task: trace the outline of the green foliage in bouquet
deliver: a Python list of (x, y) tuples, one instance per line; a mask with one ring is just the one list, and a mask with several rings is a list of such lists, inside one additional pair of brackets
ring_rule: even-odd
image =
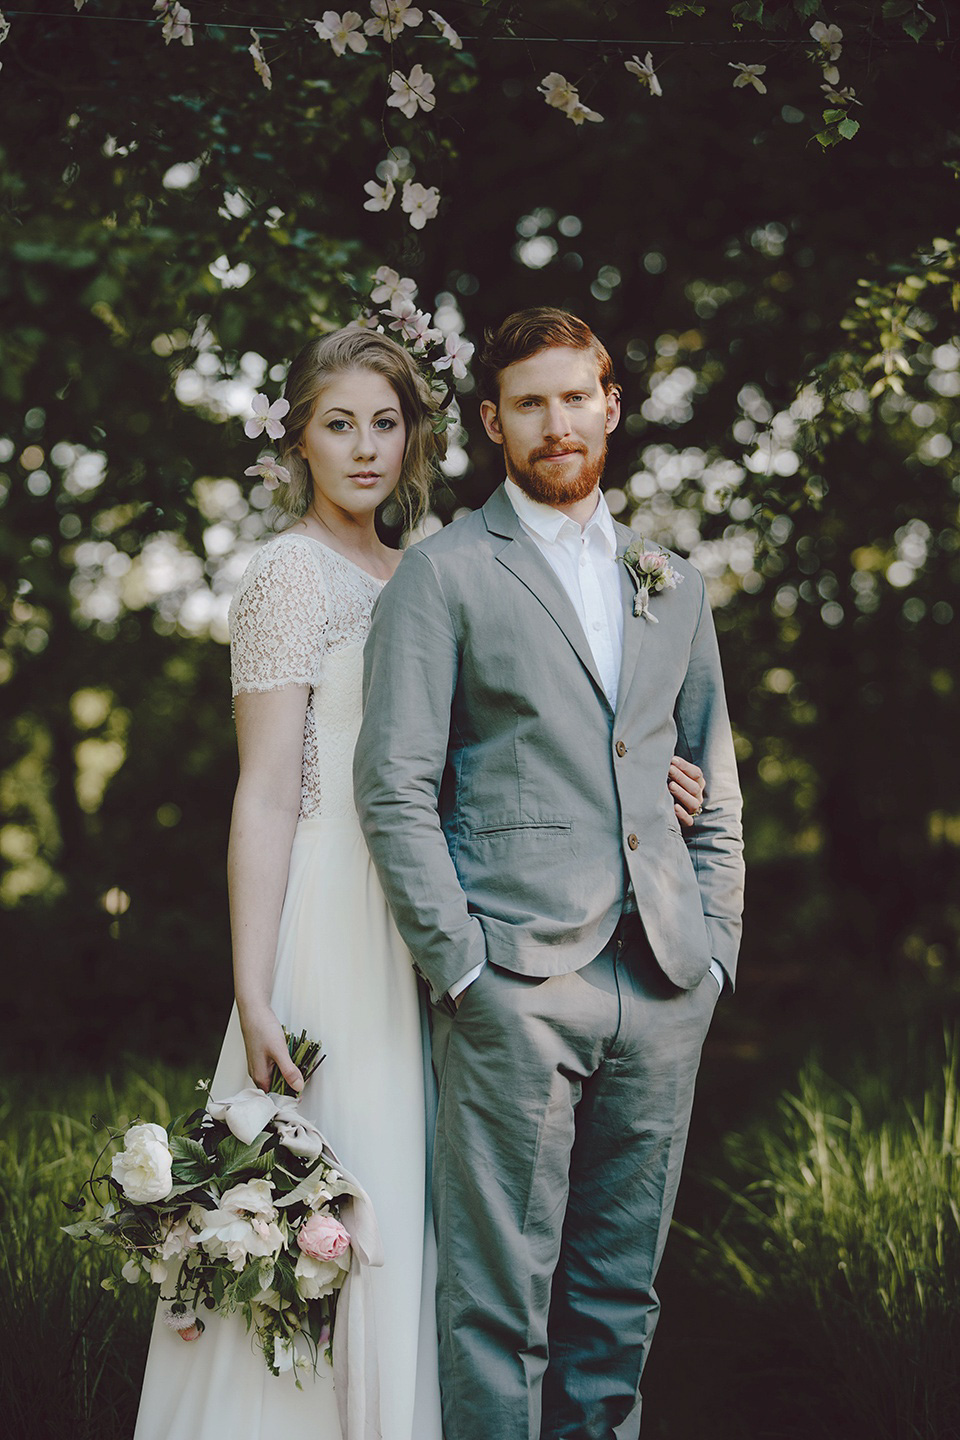
[[(221, 1102), (208, 1094), (207, 1103), (164, 1127), (150, 1122), (133, 1124), (124, 1131), (112, 1130), (72, 1210), (80, 1213), (92, 1199), (94, 1214), (62, 1228), (76, 1240), (97, 1243), (113, 1253), (117, 1270), (101, 1282), (104, 1289), (116, 1293), (121, 1281), (159, 1285), (164, 1319), (188, 1341), (200, 1338), (206, 1314), (241, 1313), (257, 1338), (268, 1368), (275, 1374), (308, 1365), (307, 1350), (315, 1366), (323, 1349), (330, 1358), (337, 1297), (351, 1264), (351, 1236), (340, 1219), (342, 1205), (360, 1191), (338, 1168), (336, 1159), (317, 1130), (298, 1113), (296, 1096), (277, 1073), (270, 1094), (251, 1088)], [(320, 1047), (304, 1034), (286, 1037), (292, 1058), (307, 1080), (321, 1061)]]

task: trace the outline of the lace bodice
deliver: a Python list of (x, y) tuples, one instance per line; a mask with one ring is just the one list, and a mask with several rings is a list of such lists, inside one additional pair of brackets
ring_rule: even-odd
[(310, 686), (304, 729), (300, 819), (353, 815), (352, 760), (361, 718), (362, 650), (369, 630), (372, 607), (383, 583), (320, 542), (303, 535), (278, 536), (260, 547), (240, 581), (230, 612), (232, 694), (301, 685)]

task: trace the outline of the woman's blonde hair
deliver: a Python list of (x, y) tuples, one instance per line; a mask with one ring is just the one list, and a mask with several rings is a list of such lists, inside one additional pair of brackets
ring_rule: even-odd
[(409, 529), (420, 519), (427, 508), (435, 466), (445, 453), (444, 436), (433, 431), (438, 405), (411, 355), (399, 344), (382, 333), (353, 326), (320, 337), (303, 347), (291, 364), (283, 392), (290, 405), (278, 461), (290, 471), (290, 483), (280, 485), (274, 493), (275, 503), (295, 520), (303, 516), (313, 500), (313, 481), (306, 461), (298, 450), (324, 385), (335, 375), (354, 370), (367, 370), (385, 377), (397, 394), (406, 432), (405, 449), (396, 496)]

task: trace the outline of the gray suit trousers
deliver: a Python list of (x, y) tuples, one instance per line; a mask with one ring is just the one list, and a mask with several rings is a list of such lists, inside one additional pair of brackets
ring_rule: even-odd
[(659, 1310), (654, 1284), (676, 1198), (701, 1049), (720, 990), (709, 973), (693, 990), (678, 989), (661, 973), (636, 915), (629, 915), (596, 960), (571, 973), (545, 978), (527, 977), (489, 964), (467, 992), (456, 1015), (433, 1009), (433, 1050), (440, 1091), (433, 1180), (439, 1247), (438, 1310), (445, 1440), (636, 1440), (640, 1423), (639, 1382)]

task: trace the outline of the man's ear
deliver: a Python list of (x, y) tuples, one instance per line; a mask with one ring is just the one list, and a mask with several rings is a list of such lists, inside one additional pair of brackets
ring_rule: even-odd
[(499, 445), (503, 445), (503, 435), (500, 425), (498, 407), (493, 401), (485, 400), (481, 402), (480, 411), (481, 418), (489, 438)]
[(605, 433), (610, 434), (618, 426), (621, 414), (620, 386), (615, 386), (605, 395), (606, 413)]

